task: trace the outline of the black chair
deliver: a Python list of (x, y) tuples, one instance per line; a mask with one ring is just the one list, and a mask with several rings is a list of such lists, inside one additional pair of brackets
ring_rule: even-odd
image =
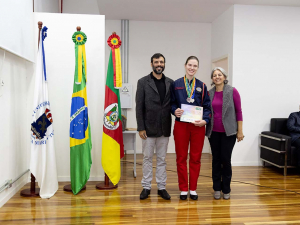
[(266, 163), (273, 165), (280, 168), (284, 168), (284, 176), (288, 175), (287, 174), (287, 168), (296, 167), (297, 162), (295, 152), (296, 154), (296, 148), (291, 146), (291, 138), (287, 129), (287, 118), (271, 118), (270, 131), (265, 131), (261, 132), (260, 157), (263, 162), (263, 166)]

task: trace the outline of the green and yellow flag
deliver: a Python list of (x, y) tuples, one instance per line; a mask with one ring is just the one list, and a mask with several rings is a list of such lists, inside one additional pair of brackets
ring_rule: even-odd
[(71, 184), (72, 190), (75, 195), (83, 188), (89, 178), (90, 174), (90, 170), (92, 162), (91, 155), (92, 144), (91, 137), (90, 124), (88, 114), (88, 108), (86, 86), (86, 64), (85, 43), (87, 39), (86, 34), (80, 31), (78, 31), (73, 34), (72, 38), (75, 45), (75, 70), (73, 90), (71, 107), (70, 124), (70, 166)]

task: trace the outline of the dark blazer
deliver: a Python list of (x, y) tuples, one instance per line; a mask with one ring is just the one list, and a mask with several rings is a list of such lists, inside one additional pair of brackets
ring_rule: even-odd
[(298, 139), (299, 137), (300, 139), (300, 112), (293, 112), (295, 113), (291, 113), (288, 119), (287, 124), (287, 129), (289, 130), (292, 141), (292, 143)]
[(166, 94), (163, 103), (161, 103), (160, 96), (154, 81), (150, 74), (138, 80), (137, 86), (136, 97), (136, 110), (137, 130), (139, 131), (146, 130), (147, 137), (158, 137), (162, 136), (169, 137), (171, 133), (171, 117), (170, 90), (173, 80), (165, 76)]

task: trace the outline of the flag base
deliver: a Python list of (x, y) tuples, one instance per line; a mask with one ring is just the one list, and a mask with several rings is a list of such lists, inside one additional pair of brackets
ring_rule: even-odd
[(30, 189), (25, 189), (20, 192), (20, 195), (23, 197), (39, 197), (40, 188), (35, 188), (35, 190), (33, 191)]
[(25, 189), (20, 192), (20, 195), (23, 197), (39, 197), (40, 188), (36, 188), (35, 185), (36, 181), (35, 183), (35, 178), (33, 174), (31, 172), (31, 178), (30, 187), (31, 185), (30, 189)]
[[(68, 192), (72, 192), (71, 184), (67, 185), (65, 185), (63, 189), (64, 191)], [(84, 186), (81, 190), (80, 192), (84, 190), (86, 190), (86, 186)]]
[(107, 184), (104, 183), (106, 182), (101, 182), (97, 184), (96, 187), (97, 189), (102, 190), (109, 190), (118, 188), (118, 185), (114, 185), (110, 182)]

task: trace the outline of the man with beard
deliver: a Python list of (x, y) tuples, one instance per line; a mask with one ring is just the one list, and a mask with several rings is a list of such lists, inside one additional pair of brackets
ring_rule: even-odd
[(167, 176), (166, 173), (166, 162), (165, 160), (169, 139), (171, 132), (171, 116), (170, 112), (171, 108), (170, 101), (170, 88), (173, 82), (170, 78), (166, 77), (163, 73), (165, 66), (165, 58), (161, 53), (156, 53), (151, 58), (151, 66), (153, 70), (150, 74), (138, 80), (136, 95), (136, 108), (137, 130), (139, 131), (139, 135), (142, 139), (143, 163), (143, 175), (142, 182), (143, 189), (140, 195), (140, 199), (146, 199), (150, 195), (152, 176), (152, 161), (154, 153), (154, 149), (156, 149), (156, 180), (158, 188), (158, 195), (167, 200), (171, 198), (165, 188)]

